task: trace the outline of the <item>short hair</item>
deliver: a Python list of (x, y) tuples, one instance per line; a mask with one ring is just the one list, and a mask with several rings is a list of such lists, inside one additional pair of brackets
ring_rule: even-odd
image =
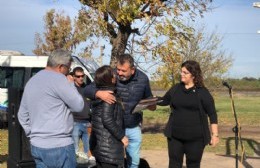
[(117, 63), (121, 64), (122, 65), (126, 63), (124, 62), (128, 62), (130, 66), (130, 67), (134, 67), (134, 61), (133, 57), (129, 54), (122, 54), (120, 55), (119, 55), (117, 59)]
[(194, 78), (194, 85), (197, 87), (204, 87), (202, 72), (200, 67), (199, 63), (193, 60), (188, 60), (184, 62), (183, 62), (181, 66), (181, 67), (185, 67), (192, 75)]
[(83, 68), (81, 67), (75, 67), (72, 72), (73, 72), (74, 75), (75, 73), (76, 72), (84, 72)]
[(71, 70), (71, 73), (70, 71), (68, 75), (74, 76), (74, 74)]
[(68, 66), (73, 60), (71, 56), (71, 52), (63, 49), (56, 49), (58, 50), (54, 50), (50, 55), (47, 62), (47, 66), (51, 67), (55, 67), (59, 65), (66, 65)]
[(112, 79), (114, 75), (114, 72), (112, 67), (108, 65), (105, 65), (101, 67), (96, 70), (95, 74), (95, 78), (94, 80), (97, 87), (104, 87), (109, 86), (113, 86), (116, 85), (112, 83)]

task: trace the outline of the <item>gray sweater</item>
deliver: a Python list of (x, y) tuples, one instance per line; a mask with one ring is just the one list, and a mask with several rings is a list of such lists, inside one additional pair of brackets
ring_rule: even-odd
[(73, 117), (71, 111), (76, 112), (82, 111), (84, 104), (82, 96), (78, 92), (73, 82), (69, 82), (63, 74), (48, 70), (43, 70), (39, 72), (29, 80), (25, 87), (20, 106), (18, 113), (18, 118), (20, 123), (24, 129), (26, 136), (28, 136), (32, 145), (37, 147), (46, 148), (52, 148), (61, 147), (73, 144), (72, 134), (73, 124)]

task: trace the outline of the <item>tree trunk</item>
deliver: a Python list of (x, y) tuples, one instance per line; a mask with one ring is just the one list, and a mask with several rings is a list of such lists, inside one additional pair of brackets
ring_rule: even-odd
[(112, 36), (111, 42), (112, 46), (111, 57), (110, 64), (112, 67), (116, 67), (116, 61), (117, 59), (120, 55), (125, 53), (126, 48), (129, 36), (130, 36), (131, 32), (131, 26), (129, 25), (125, 26), (119, 26), (119, 28), (117, 36), (114, 39)]

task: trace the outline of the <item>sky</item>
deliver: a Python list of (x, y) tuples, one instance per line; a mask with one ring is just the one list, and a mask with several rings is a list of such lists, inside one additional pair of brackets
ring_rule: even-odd
[[(260, 78), (260, 34), (256, 34), (259, 29), (260, 31), (260, 8), (255, 8), (251, 5), (256, 1), (246, 0), (215, 0), (213, 4), (214, 9), (207, 13), (205, 13), (203, 18), (196, 20), (196, 24), (204, 24), (209, 32), (216, 30), (219, 35), (223, 36), (222, 48), (228, 53), (231, 53), (234, 60), (233, 66), (232, 66), (227, 74), (227, 77), (237, 78), (250, 77)], [(44, 16), (48, 10), (54, 8), (59, 11), (63, 11), (72, 18), (76, 16), (77, 12), (80, 8), (80, 4), (78, 0), (7, 0), (0, 0), (0, 50), (12, 50), (19, 51), (27, 55), (33, 55), (32, 51), (35, 47), (34, 38), (36, 32), (42, 33), (44, 30)]]

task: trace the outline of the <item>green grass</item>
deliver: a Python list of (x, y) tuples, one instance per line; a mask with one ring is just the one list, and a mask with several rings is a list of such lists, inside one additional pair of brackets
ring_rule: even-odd
[[(250, 126), (259, 126), (260, 128), (260, 97), (237, 96), (236, 96), (235, 95), (234, 100), (235, 109), (237, 116), (238, 120), (241, 125)], [(231, 101), (229, 97), (225, 96), (217, 95), (219, 96), (215, 96), (215, 103), (218, 116), (219, 123), (220, 127), (221, 125), (228, 126), (233, 125), (235, 124), (234, 115), (234, 114), (231, 107)], [(144, 124), (165, 124), (168, 118), (170, 110), (169, 107), (162, 107), (158, 106), (156, 111), (147, 111), (149, 110), (144, 111), (143, 116), (144, 114)]]
[[(234, 101), (238, 119), (243, 131), (243, 127), (253, 126), (260, 128), (260, 96), (253, 96), (255, 97), (236, 95), (234, 97)], [(215, 97), (215, 101), (219, 122), (219, 126), (234, 126), (235, 124), (234, 118), (229, 97), (224, 95), (217, 94)], [(157, 150), (167, 150), (167, 144), (166, 139), (161, 132), (155, 133), (145, 132), (143, 135), (142, 149)], [(144, 123), (143, 121), (144, 126), (151, 125), (155, 125), (164, 126), (168, 119), (169, 114), (170, 110), (169, 107), (158, 107), (156, 111), (144, 111)], [(231, 133), (226, 135), (221, 135), (220, 142), (217, 147), (213, 148), (209, 146), (206, 147), (205, 151), (209, 152), (213, 152), (219, 154), (229, 154), (234, 155), (234, 136), (231, 130)], [(6, 162), (8, 151), (8, 130), (0, 130), (0, 168), (6, 168)], [(260, 150), (255, 146), (259, 145), (259, 139), (254, 140), (254, 135), (251, 135), (251, 137), (248, 137), (243, 140), (244, 145), (248, 156), (252, 156), (254, 154), (254, 150)], [(241, 150), (240, 147), (239, 145), (239, 150)]]
[(7, 162), (6, 164), (8, 153), (8, 132), (9, 131), (0, 129), (0, 168), (6, 168), (7, 166)]
[[(255, 97), (243, 96), (234, 96), (234, 100), (235, 108), (237, 115), (238, 120), (243, 131), (243, 127), (260, 127), (260, 97)], [(216, 95), (214, 99), (215, 99), (216, 108), (219, 122), (219, 126), (228, 126), (232, 127), (236, 125), (235, 124), (234, 115), (231, 106), (231, 101), (229, 97), (224, 95)], [(234, 133), (230, 129), (230, 133), (226, 135), (221, 135), (220, 142), (217, 147), (213, 147), (209, 146), (206, 147), (205, 151), (210, 152), (221, 154), (227, 154), (234, 155), (235, 150), (234, 141)], [(169, 107), (157, 107), (157, 109), (155, 112), (151, 111), (144, 111), (143, 116), (144, 114), (144, 126), (153, 124), (156, 125), (164, 125), (167, 121), (170, 111)], [(142, 149), (158, 150), (159, 149), (167, 149), (167, 143), (166, 139), (162, 133), (157, 133), (153, 134), (149, 133), (144, 133), (143, 138)], [(254, 154), (254, 150), (257, 150), (257, 145), (259, 145), (259, 139), (255, 140), (253, 135), (249, 136), (251, 137), (244, 138), (242, 142), (244, 145), (246, 152), (247, 156), (251, 156)], [(239, 145), (239, 153), (241, 152), (241, 148)]]
[[(234, 100), (235, 110), (237, 115), (238, 121), (241, 125), (250, 126), (260, 126), (260, 97), (237, 96), (234, 96)], [(234, 114), (232, 110), (230, 97), (218, 96), (215, 99), (216, 108), (218, 116), (219, 121), (219, 125), (234, 125), (235, 121), (234, 118)]]
[(150, 111), (146, 110), (143, 112), (144, 124), (156, 124), (156, 123), (160, 124), (164, 124), (167, 120), (169, 116), (170, 112), (170, 111), (169, 107), (162, 107), (158, 106), (156, 110), (157, 111)]

